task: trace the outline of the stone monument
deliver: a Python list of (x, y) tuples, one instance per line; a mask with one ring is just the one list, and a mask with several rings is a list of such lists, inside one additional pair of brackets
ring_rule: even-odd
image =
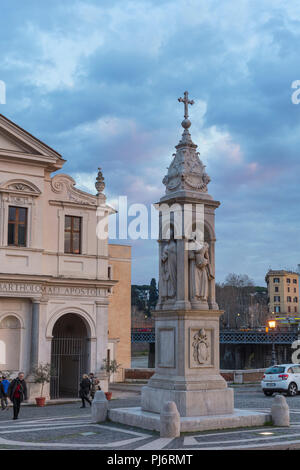
[(219, 372), (219, 318), (222, 313), (219, 309), (215, 297), (215, 210), (221, 204), (209, 195), (207, 187), (210, 181), (197, 151), (197, 145), (193, 143), (189, 129), (191, 125), (188, 114), (188, 106), (194, 103), (185, 91), (184, 98), (178, 98), (184, 105), (183, 133), (163, 182), (166, 188), (165, 194), (157, 205), (159, 213), (159, 298), (155, 314), (155, 336), (156, 346), (155, 373), (141, 392), (141, 408), (109, 409), (110, 420), (148, 429), (160, 430), (160, 419), (168, 402), (173, 402), (179, 413), (181, 432), (234, 427), (262, 425), (270, 419), (270, 414), (241, 410), (234, 410), (234, 393)]
[(159, 257), (160, 266), (159, 283), (159, 299), (155, 316), (156, 360), (155, 373), (142, 390), (142, 410), (159, 413), (165, 401), (174, 401), (181, 417), (233, 413), (233, 390), (228, 388), (226, 382), (219, 372), (219, 316), (223, 313), (218, 308), (215, 298), (215, 261), (214, 246), (215, 242), (214, 211), (220, 204), (207, 193), (207, 186), (210, 181), (197, 151), (197, 145), (193, 143), (189, 130), (191, 124), (188, 114), (188, 106), (195, 102), (188, 100), (188, 91), (178, 100), (184, 103), (185, 111), (182, 126), (184, 130), (172, 162), (163, 181), (167, 191), (159, 203), (160, 215)]

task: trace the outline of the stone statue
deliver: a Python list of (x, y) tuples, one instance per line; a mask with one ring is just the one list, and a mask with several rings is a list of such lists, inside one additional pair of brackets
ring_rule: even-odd
[(211, 269), (209, 258), (209, 244), (206, 242), (197, 242), (195, 232), (192, 235), (192, 240), (195, 245), (195, 249), (189, 251), (189, 258), (190, 262), (189, 266), (190, 274), (189, 278), (190, 286), (190, 294), (191, 300), (198, 300), (207, 301), (208, 297), (208, 288), (210, 280), (214, 279)]
[(162, 278), (160, 284), (161, 288), (161, 292), (160, 292), (162, 300), (171, 299), (176, 297), (177, 287), (177, 247), (176, 242), (174, 238), (173, 232), (171, 230), (171, 237), (169, 241), (163, 246), (161, 258), (162, 268)]
[(207, 362), (209, 357), (209, 344), (207, 335), (203, 327), (198, 332), (194, 334), (193, 339), (194, 340), (192, 344), (193, 350), (193, 355), (195, 362), (198, 362), (199, 364), (203, 364)]

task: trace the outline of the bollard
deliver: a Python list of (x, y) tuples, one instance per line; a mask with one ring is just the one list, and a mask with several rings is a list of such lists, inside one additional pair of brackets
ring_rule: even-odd
[(164, 403), (160, 416), (160, 437), (180, 437), (180, 416), (174, 401), (168, 401)]
[(277, 426), (289, 426), (290, 424), (289, 407), (288, 405), (285, 397), (281, 395), (276, 395), (273, 402), (271, 410), (273, 424)]
[(108, 410), (107, 400), (104, 392), (102, 391), (96, 391), (94, 398), (92, 402), (91, 410), (92, 414), (92, 423), (97, 423), (101, 422), (106, 421), (107, 417), (107, 408)]

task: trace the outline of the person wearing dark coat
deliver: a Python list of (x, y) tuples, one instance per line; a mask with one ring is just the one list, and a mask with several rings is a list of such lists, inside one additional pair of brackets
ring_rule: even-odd
[(87, 401), (90, 405), (90, 407), (92, 403), (89, 397), (91, 385), (91, 383), (89, 379), (87, 374), (84, 374), (81, 383), (80, 381), (80, 386), (79, 395), (82, 400), (82, 404), (81, 408), (85, 408), (85, 401)]
[(8, 395), (13, 404), (13, 420), (18, 419), (21, 404), (23, 400), (27, 400), (27, 387), (26, 383), (24, 379), (24, 374), (25, 373), (21, 372), (17, 375), (19, 376), (11, 382), (8, 389)]
[(2, 381), (0, 383), (0, 391), (1, 407), (3, 411), (7, 406), (7, 403), (5, 406), (5, 401), (7, 401), (7, 399)]
[(2, 410), (8, 409), (8, 402), (7, 398), (8, 388), (10, 383), (6, 378), (6, 376), (2, 376), (2, 378), (0, 384), (0, 392), (1, 406)]
[(93, 400), (97, 389), (99, 390), (99, 387), (97, 387), (99, 383), (99, 380), (95, 377), (94, 373), (90, 373), (89, 375), (90, 385), (91, 383), (90, 394), (92, 400)]

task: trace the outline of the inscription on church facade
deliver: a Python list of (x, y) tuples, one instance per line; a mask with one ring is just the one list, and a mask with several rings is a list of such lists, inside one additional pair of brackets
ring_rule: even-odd
[(33, 294), (52, 295), (75, 296), (97, 296), (101, 295), (101, 289), (97, 288), (81, 287), (69, 286), (71, 287), (61, 286), (49, 286), (43, 285), (36, 283), (26, 283), (4, 282), (0, 282), (0, 295), (11, 294), (9, 293), (26, 294)]

